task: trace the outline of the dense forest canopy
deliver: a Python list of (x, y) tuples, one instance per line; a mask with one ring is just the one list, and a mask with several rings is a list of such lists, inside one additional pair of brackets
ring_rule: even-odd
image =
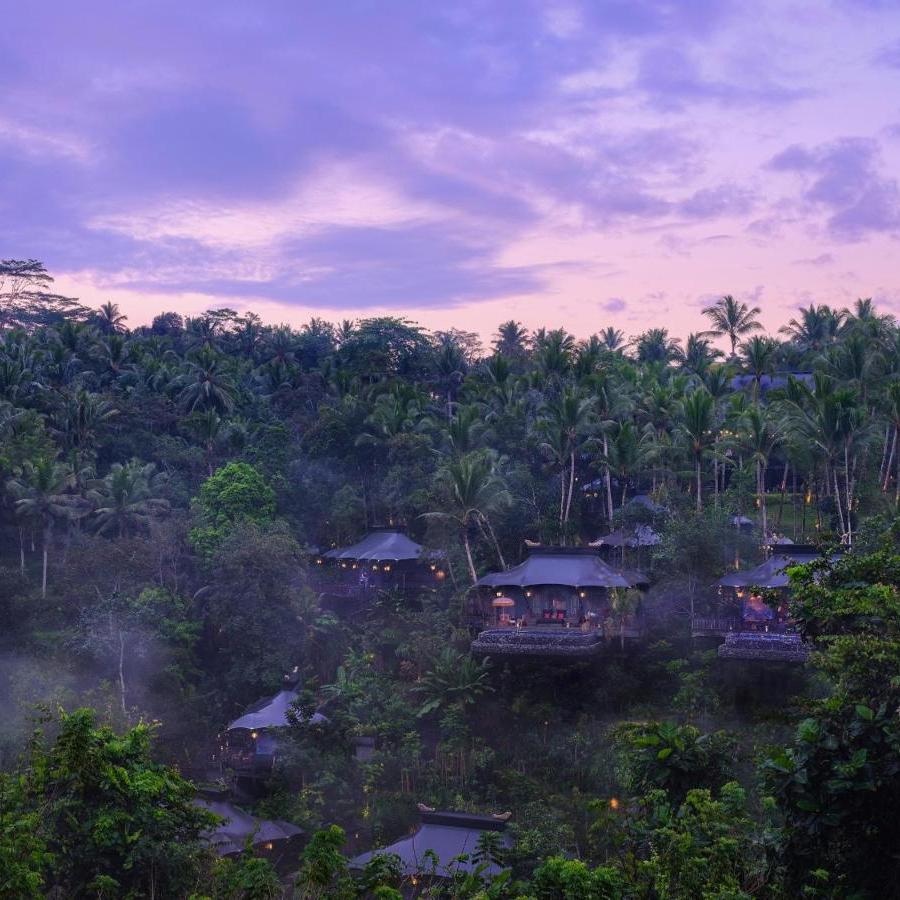
[[(0, 662), (0, 892), (7, 896), (279, 896), (282, 886), (264, 860), (210, 861), (200, 839), (210, 820), (189, 804), (193, 789), (170, 765), (202, 781), (202, 763), (226, 723), (293, 673), (306, 711), (326, 710), (325, 727), (296, 725), (257, 812), (296, 823), (312, 836), (295, 870), (297, 896), (392, 896), (418, 889), (385, 862), (351, 876), (343, 854), (394, 841), (415, 819), (415, 804), (514, 814), (508, 873), (428, 884), (434, 897), (602, 897), (897, 896), (900, 662), (898, 507), (900, 503), (900, 327), (866, 298), (843, 310), (811, 303), (773, 335), (764, 335), (756, 308), (727, 296), (703, 309), (697, 332), (679, 340), (660, 326), (630, 338), (614, 327), (579, 340), (562, 326), (530, 333), (515, 321), (501, 323), (490, 343), (453, 328), (432, 333), (401, 317), (310, 323), (296, 329), (221, 307), (189, 319), (170, 311), (135, 329), (111, 302), (94, 311), (52, 292), (52, 278), (37, 260), (0, 262)], [(653, 579), (645, 603), (652, 635), (636, 646), (615, 645), (593, 666), (510, 666), (470, 657), (465, 596), (480, 575), (521, 563), (528, 543), (584, 547), (610, 531), (651, 524), (662, 539), (633, 557)], [(690, 615), (715, 599), (712, 583), (736, 564), (758, 562), (777, 538), (843, 553), (793, 571), (792, 615), (818, 652), (804, 671), (718, 663), (709, 646), (690, 640)], [(445, 552), (448, 578), (417, 597), (382, 591), (371, 607), (348, 618), (321, 604), (310, 570), (316, 555), (385, 524), (400, 527), (431, 551)], [(353, 762), (354, 739), (370, 734), (377, 743), (372, 761)], [(35, 715), (43, 734), (28, 742)]]

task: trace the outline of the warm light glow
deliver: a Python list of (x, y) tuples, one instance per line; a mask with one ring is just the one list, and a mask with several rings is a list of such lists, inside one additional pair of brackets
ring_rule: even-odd
[(616, 811), (619, 807), (619, 801), (616, 797), (612, 797), (609, 802), (610, 809)]
[(383, 566), (385, 572), (390, 572), (391, 570), (391, 566), (386, 564), (384, 567)]
[(251, 735), (251, 739), (256, 740), (258, 736), (258, 734), (256, 731), (252, 731), (250, 737)]
[(273, 846), (273, 842), (266, 842), (263, 847), (267, 850), (272, 850), (274, 845)]

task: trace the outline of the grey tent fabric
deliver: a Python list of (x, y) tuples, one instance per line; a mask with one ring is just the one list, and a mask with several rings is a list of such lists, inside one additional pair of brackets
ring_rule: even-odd
[(249, 837), (255, 846), (271, 842), (286, 840), (303, 833), (299, 827), (284, 821), (260, 819), (253, 816), (230, 803), (223, 801), (196, 799), (194, 804), (226, 820), (204, 835), (205, 839), (221, 857), (242, 852)]
[(731, 519), (731, 526), (737, 528), (752, 528), (755, 524), (752, 518), (742, 515), (734, 515)]
[[(226, 731), (238, 729), (259, 730), (270, 728), (286, 727), (290, 724), (288, 718), (288, 711), (292, 704), (297, 701), (298, 695), (294, 690), (283, 690), (272, 697), (253, 705), (240, 717), (229, 724)], [(328, 721), (327, 717), (316, 711), (307, 721), (313, 724), (323, 723)]]
[(629, 500), (626, 505), (633, 506), (641, 506), (652, 513), (657, 514), (667, 511), (665, 507), (657, 503), (649, 496), (645, 494), (637, 494)]
[(622, 569), (617, 572), (628, 582), (630, 587), (646, 586), (650, 584), (650, 579), (647, 575), (636, 570)]
[(813, 561), (820, 557), (815, 551), (807, 549), (789, 552), (785, 549), (787, 545), (781, 545), (777, 553), (761, 564), (750, 570), (735, 572), (725, 576), (717, 581), (718, 586), (741, 588), (756, 587), (772, 589), (785, 588), (789, 586), (789, 579), (786, 573), (786, 569), (792, 566)]
[(378, 529), (371, 532), (359, 542), (348, 547), (331, 550), (323, 554), (324, 558), (344, 560), (361, 560), (375, 562), (393, 562), (417, 560), (422, 558), (423, 547), (398, 530)]
[[(786, 388), (790, 377), (801, 383), (808, 388), (813, 389), (815, 382), (814, 375), (806, 372), (789, 372), (770, 375), (766, 374), (761, 375), (759, 381), (760, 390), (765, 393), (771, 390)], [(745, 374), (733, 376), (730, 382), (731, 389), (735, 391), (744, 389), (751, 386), (755, 381), (755, 376)]]
[[(492, 817), (449, 812), (422, 813), (422, 823), (415, 833), (384, 848), (364, 853), (351, 860), (350, 867), (356, 869), (362, 869), (374, 856), (392, 854), (400, 858), (403, 874), (431, 873), (431, 863), (426, 856), (427, 851), (431, 851), (439, 858), (434, 874), (440, 877), (451, 877), (456, 871), (472, 872), (477, 866), (471, 857), (477, 852), (480, 835), (486, 831), (501, 832), (501, 845), (508, 848), (512, 843), (505, 831), (505, 822), (497, 820)], [(489, 875), (496, 875), (501, 871), (501, 867), (492, 862), (486, 870)], [(464, 854), (470, 857), (467, 861), (454, 862), (455, 858)]]
[(540, 585), (564, 585), (578, 588), (601, 587), (606, 588), (629, 587), (629, 582), (600, 559), (595, 550), (580, 548), (534, 548), (524, 562), (504, 572), (489, 573), (477, 581), (476, 586), (485, 587), (530, 587)]
[(596, 543), (618, 548), (625, 547), (632, 548), (658, 545), (661, 541), (660, 535), (648, 525), (637, 525), (632, 531), (618, 530), (599, 538)]

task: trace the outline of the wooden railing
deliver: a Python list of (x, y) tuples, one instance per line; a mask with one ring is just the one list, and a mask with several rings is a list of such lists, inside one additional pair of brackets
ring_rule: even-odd
[(695, 616), (692, 620), (692, 635), (696, 637), (699, 636), (722, 636), (732, 631), (739, 630), (740, 626), (740, 620), (735, 617), (707, 616)]

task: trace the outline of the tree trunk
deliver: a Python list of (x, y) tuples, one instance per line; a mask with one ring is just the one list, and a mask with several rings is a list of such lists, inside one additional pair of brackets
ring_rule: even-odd
[(849, 448), (847, 443), (845, 443), (844, 452), (845, 480), (846, 501), (847, 513), (847, 536), (848, 546), (852, 546), (853, 531), (852, 516), (852, 506), (853, 478), (852, 469), (856, 466), (851, 467), (849, 456)]
[(118, 672), (120, 691), (120, 697), (123, 716), (123, 720), (127, 721), (126, 692), (125, 688), (124, 665), (124, 660), (125, 642), (124, 633), (121, 628), (118, 630), (119, 646), (119, 657)]
[(42, 564), (42, 599), (46, 599), (47, 593), (48, 554), (48, 549), (50, 533), (50, 528), (46, 526), (43, 533)]
[(493, 544), (502, 568), (504, 571), (508, 569), (502, 550), (493, 528), (488, 518), (482, 514), (479, 516), (484, 523), (490, 536), (490, 538)]
[(607, 499), (608, 520), (612, 523), (614, 510), (611, 486), (611, 476), (608, 458), (608, 439), (606, 434), (603, 435), (603, 449), (605, 464), (605, 483)]
[(560, 543), (564, 545), (564, 518), (565, 508), (566, 486), (566, 471), (565, 464), (562, 465), (560, 475), (560, 501), (559, 516), (560, 538)]
[(470, 543), (466, 526), (464, 526), (463, 535), (463, 541), (471, 577), (473, 585), (477, 582), (478, 578), (472, 555)]
[(759, 459), (757, 462), (757, 486), (760, 509), (761, 520), (763, 539), (764, 543), (768, 545), (767, 510), (765, 488), (766, 490), (766, 467)]
[(569, 481), (568, 496), (566, 504), (565, 519), (565, 523), (567, 524), (570, 517), (570, 513), (574, 489), (575, 467), (576, 462), (574, 449), (573, 449), (570, 456), (570, 466)]
[(894, 457), (897, 450), (898, 432), (898, 428), (896, 425), (893, 430), (892, 439), (890, 443), (890, 454), (884, 469), (882, 487), (882, 492), (886, 493), (888, 489), (893, 465)]
[(832, 470), (834, 485), (834, 497), (837, 508), (842, 537), (847, 535), (843, 512), (841, 497), (841, 493), (839, 488), (837, 472), (837, 467), (833, 465)]
[(696, 508), (697, 512), (702, 511), (702, 487), (701, 464), (700, 456), (697, 456), (696, 461)]

